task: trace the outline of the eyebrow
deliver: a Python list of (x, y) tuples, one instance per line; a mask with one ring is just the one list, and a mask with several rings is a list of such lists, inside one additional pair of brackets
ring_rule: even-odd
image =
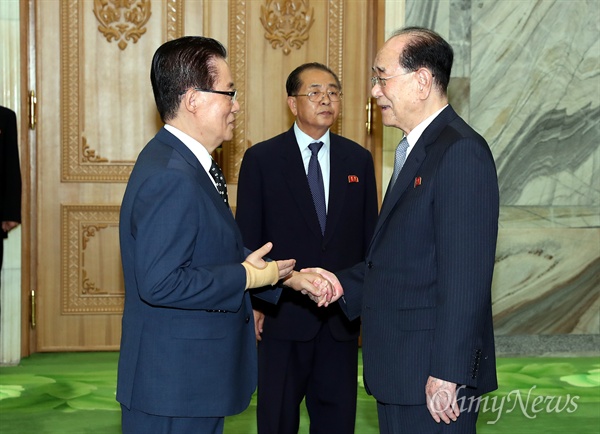
[[(319, 83), (314, 83), (310, 85), (309, 84), (309, 88), (320, 88), (322, 85)], [(338, 85), (335, 83), (331, 83), (324, 85), (329, 88), (329, 87), (333, 87), (334, 88), (339, 89)]]
[(377, 66), (373, 66), (372, 69), (373, 72), (376, 73), (385, 73), (385, 68)]

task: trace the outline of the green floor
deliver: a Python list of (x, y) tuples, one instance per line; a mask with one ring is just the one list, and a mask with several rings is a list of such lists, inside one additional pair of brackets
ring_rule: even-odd
[[(120, 409), (115, 400), (115, 389), (117, 353), (51, 353), (34, 355), (23, 360), (19, 367), (0, 367), (0, 434), (119, 434)], [(498, 369), (500, 389), (481, 401), (478, 434), (508, 433), (579, 434), (600, 433), (600, 358), (500, 358)], [(369, 434), (378, 432), (375, 402), (365, 392), (360, 377), (356, 434)], [(244, 413), (226, 419), (225, 434), (255, 434), (255, 400)], [(300, 433), (308, 433), (308, 417), (303, 409)]]

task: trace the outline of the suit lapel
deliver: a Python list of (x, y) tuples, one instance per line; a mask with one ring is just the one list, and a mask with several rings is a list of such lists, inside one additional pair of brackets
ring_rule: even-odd
[(330, 169), (329, 192), (328, 208), (325, 235), (325, 242), (329, 241), (333, 235), (338, 222), (340, 220), (347, 189), (347, 179), (348, 171), (346, 157), (340, 146), (336, 146), (339, 138), (330, 132)]
[(425, 130), (408, 156), (395, 184), (391, 190), (388, 187), (371, 242), (369, 248), (372, 246), (380, 231), (393, 210), (397, 206), (406, 190), (412, 186), (416, 175), (427, 155), (427, 147), (435, 142), (441, 132), (448, 124), (451, 120), (457, 116), (451, 106), (447, 106), (433, 121)]
[(242, 245), (241, 238), (231, 210), (224, 202), (211, 180), (209, 176), (201, 165), (197, 158), (188, 147), (184, 144), (176, 137), (164, 128), (157, 133), (157, 138), (174, 149), (191, 168), (198, 183), (214, 204), (216, 209), (223, 218), (223, 221), (236, 229), (236, 232), (239, 236), (239, 243)]
[(321, 231), (319, 223), (303, 163), (302, 156), (297, 143), (294, 132), (293, 127), (286, 133), (284, 142), (281, 148), (282, 166), (281, 164), (282, 177), (286, 182), (290, 191), (290, 194), (294, 199), (298, 207), (299, 212), (306, 221), (311, 231), (318, 237), (322, 237)]

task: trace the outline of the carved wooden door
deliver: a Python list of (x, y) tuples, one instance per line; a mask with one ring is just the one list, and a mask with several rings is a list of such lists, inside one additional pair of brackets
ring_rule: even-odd
[(234, 207), (239, 166), (246, 147), (288, 129), (293, 120), (288, 113), (285, 96), (285, 79), (293, 68), (306, 61), (317, 61), (328, 64), (340, 77), (344, 86), (343, 114), (334, 129), (361, 143), (367, 144), (365, 104), (368, 96), (369, 58), (368, 44), (374, 42), (369, 33), (367, 18), (374, 3), (363, 0), (351, 1), (232, 1), (228, 2), (161, 0), (127, 2), (88, 0), (46, 0), (35, 2), (35, 60), (38, 122), (35, 142), (30, 147), (33, 173), (31, 191), (25, 193), (35, 215), (27, 227), (31, 235), (29, 262), (34, 300), (24, 302), (26, 320), (35, 319), (35, 326), (26, 325), (24, 340), (31, 342), (30, 351), (118, 350), (124, 291), (118, 241), (119, 207), (128, 177), (138, 153), (161, 125), (154, 104), (149, 77), (150, 58), (161, 43), (183, 35), (201, 34), (219, 39), (226, 45), (242, 108), (237, 116), (234, 140), (225, 144), (217, 157), (223, 163)]

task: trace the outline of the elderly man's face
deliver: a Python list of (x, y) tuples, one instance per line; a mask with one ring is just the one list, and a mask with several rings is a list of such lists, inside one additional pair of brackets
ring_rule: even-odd
[[(199, 141), (211, 152), (223, 142), (232, 139), (235, 122), (235, 115), (239, 110), (240, 106), (238, 101), (233, 101), (230, 96), (215, 93), (201, 92), (201, 97), (202, 105), (201, 110), (197, 113), (198, 121), (202, 124), (200, 133), (201, 137)], [(229, 67), (225, 60), (219, 58), (214, 60), (217, 71), (217, 78), (211, 90), (222, 91), (234, 91), (234, 85), (231, 72)]]
[(382, 120), (384, 125), (402, 129), (406, 133), (410, 132), (414, 126), (413, 115), (415, 106), (418, 102), (416, 91), (418, 83), (414, 72), (404, 70), (399, 64), (399, 56), (406, 42), (406, 36), (398, 36), (387, 41), (376, 57), (373, 68), (374, 77), (377, 77), (376, 82), (371, 91), (373, 97), (377, 99), (377, 105), (382, 109)]
[[(316, 139), (322, 136), (333, 124), (337, 119), (340, 113), (341, 101), (339, 98), (333, 98), (337, 100), (333, 102), (329, 96), (328, 92), (332, 92), (339, 93), (340, 91), (334, 76), (329, 72), (318, 69), (307, 69), (300, 74), (300, 80), (302, 84), (298, 91), (299, 96), (288, 97), (288, 105), (295, 117), (299, 127), (303, 132)], [(306, 95), (313, 92), (321, 92), (322, 98), (312, 102)]]

